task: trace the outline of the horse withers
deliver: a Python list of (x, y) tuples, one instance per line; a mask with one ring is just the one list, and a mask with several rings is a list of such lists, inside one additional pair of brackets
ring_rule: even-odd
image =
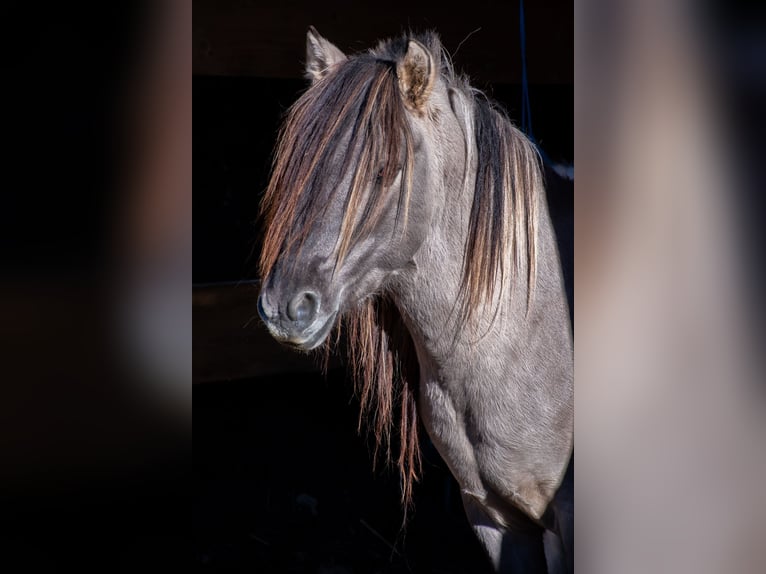
[(348, 56), (312, 29), (308, 31), (306, 73), (312, 84), (289, 110), (278, 140), (271, 178), (261, 206), (266, 229), (260, 261), (262, 285), (258, 311), (274, 338), (303, 352), (328, 346), (332, 329), (344, 327), (362, 406), (360, 418), (370, 422), (378, 450), (389, 454), (392, 440), (397, 441), (405, 509), (420, 469), (419, 420), (459, 484), (467, 516), (497, 571), (547, 572), (573, 571), (573, 357), (571, 328), (559, 259), (535, 147), (488, 98), (455, 73), (435, 33), (384, 40), (368, 52)]

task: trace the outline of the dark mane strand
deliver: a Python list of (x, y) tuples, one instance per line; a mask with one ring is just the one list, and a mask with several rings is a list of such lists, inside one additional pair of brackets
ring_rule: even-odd
[(478, 309), (495, 302), (495, 294), (504, 292), (502, 288), (509, 281), (513, 287), (520, 272), (526, 275), (527, 310), (531, 306), (536, 275), (537, 204), (542, 187), (542, 179), (537, 151), (527, 137), (513, 125), (504, 113), (480, 92), (472, 89), (474, 114), (474, 148), (477, 158), (477, 167), (465, 251), (459, 301), (460, 324), (467, 325)]

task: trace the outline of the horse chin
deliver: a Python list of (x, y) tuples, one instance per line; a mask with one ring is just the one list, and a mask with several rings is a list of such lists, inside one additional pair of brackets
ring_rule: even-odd
[(298, 337), (292, 337), (283, 341), (286, 344), (294, 349), (306, 352), (313, 350), (320, 346), (327, 338), (334, 325), (337, 311), (335, 311), (318, 327), (312, 330), (312, 332), (306, 336)]

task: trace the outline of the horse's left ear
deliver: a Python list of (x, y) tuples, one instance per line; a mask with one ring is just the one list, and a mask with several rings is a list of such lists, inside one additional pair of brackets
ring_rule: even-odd
[(427, 101), (436, 80), (436, 68), (433, 57), (428, 49), (422, 44), (415, 40), (409, 40), (407, 51), (402, 60), (397, 63), (397, 74), (401, 92), (405, 105), (412, 111), (421, 114), (425, 111)]
[(348, 58), (340, 49), (319, 34), (313, 26), (310, 26), (307, 33), (305, 77), (313, 81), (317, 81), (326, 75), (330, 68), (336, 64), (344, 61)]

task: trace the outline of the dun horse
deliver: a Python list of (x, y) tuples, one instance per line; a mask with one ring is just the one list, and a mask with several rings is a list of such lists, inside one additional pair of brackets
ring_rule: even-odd
[(466, 515), (498, 571), (572, 571), (573, 350), (570, 324), (559, 259), (543, 188), (538, 156), (532, 144), (491, 101), (456, 74), (435, 33), (386, 40), (370, 51), (348, 57), (311, 28), (308, 33), (306, 73), (312, 84), (290, 109), (279, 137), (271, 179), (262, 204), (266, 229), (260, 262), (262, 286), (258, 311), (274, 338), (304, 352), (327, 345), (332, 328), (345, 328), (363, 410), (383, 455), (390, 456), (391, 444), (397, 445), (405, 509), (419, 472), (418, 426), (420, 421), (460, 486)]

